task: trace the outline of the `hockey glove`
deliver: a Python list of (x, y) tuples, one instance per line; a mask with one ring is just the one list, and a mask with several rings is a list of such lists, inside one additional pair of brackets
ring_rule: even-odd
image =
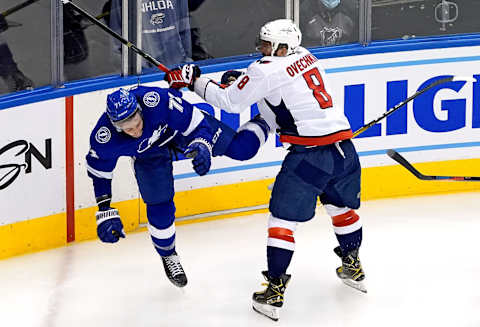
[(227, 86), (227, 87), (234, 83), (238, 78), (240, 76), (244, 73), (243, 72), (234, 70), (229, 70), (224, 73), (221, 78), (221, 84)]
[(102, 211), (98, 211), (96, 214), (97, 230), (97, 234), (101, 241), (108, 243), (114, 243), (118, 241), (120, 237), (125, 239), (125, 234), (123, 229), (123, 225), (120, 219), (120, 217), (117, 209), (109, 208), (108, 210)]
[(193, 85), (195, 81), (201, 74), (200, 68), (193, 64), (188, 64), (181, 67), (182, 68), (177, 68), (173, 69), (166, 74), (165, 79), (169, 84), (170, 88), (179, 89), (184, 87), (188, 87), (189, 89), (193, 91)]
[(8, 28), (9, 27), (7, 22), (4, 16), (0, 14), (0, 33), (6, 31)]
[(212, 146), (209, 142), (202, 138), (197, 138), (192, 141), (188, 146), (184, 153), (188, 158), (193, 158), (192, 162), (194, 170), (198, 175), (202, 176), (208, 173), (210, 169), (211, 163), (212, 150)]

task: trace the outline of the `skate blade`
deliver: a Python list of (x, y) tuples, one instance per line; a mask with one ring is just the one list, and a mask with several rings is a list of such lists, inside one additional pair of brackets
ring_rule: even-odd
[(278, 321), (279, 317), (280, 308), (275, 307), (267, 304), (262, 304), (255, 301), (253, 301), (252, 306), (253, 310), (275, 321)]
[(364, 293), (367, 293), (367, 290), (365, 286), (362, 282), (357, 282), (350, 279), (341, 279), (344, 284), (351, 287)]
[(186, 281), (182, 283), (174, 279), (170, 278), (167, 279), (175, 286), (179, 288), (182, 288), (186, 286), (188, 281)]

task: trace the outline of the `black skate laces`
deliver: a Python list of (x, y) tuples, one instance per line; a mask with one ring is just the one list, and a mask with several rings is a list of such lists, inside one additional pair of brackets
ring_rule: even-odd
[(176, 276), (180, 274), (185, 274), (183, 269), (180, 263), (178, 255), (169, 255), (171, 256), (164, 257), (164, 259), (168, 269), (172, 275), (172, 276)]

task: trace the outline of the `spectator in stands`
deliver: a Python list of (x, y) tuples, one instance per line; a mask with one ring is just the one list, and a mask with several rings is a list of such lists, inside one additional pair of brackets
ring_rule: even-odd
[(205, 0), (188, 0), (189, 11), (189, 15), (191, 30), (192, 54), (192, 58), (194, 61), (201, 60), (210, 59), (214, 57), (208, 52), (206, 47), (201, 40), (200, 29), (198, 25), (197, 20), (190, 14), (194, 11), (197, 10), (200, 6)]
[(64, 63), (66, 64), (77, 63), (83, 61), (87, 58), (89, 53), (88, 46), (84, 31), (85, 28), (82, 24), (83, 17), (77, 13), (69, 6), (64, 6), (63, 10), (64, 56)]
[[(188, 4), (188, 0), (163, 0), (159, 1), (141, 0), (142, 20), (142, 39), (141, 48), (146, 52), (150, 54), (163, 64), (172, 67), (182, 63), (192, 61), (192, 47), (189, 18)], [(121, 0), (112, 0), (111, 5), (111, 12), (109, 20), (111, 28), (118, 32), (121, 32)], [(146, 61), (143, 61), (144, 72), (151, 70), (157, 70), (153, 65)]]
[(315, 45), (328, 46), (349, 43), (358, 40), (358, 0), (309, 0), (301, 2), (300, 12), (301, 22), (300, 27), (303, 32), (303, 43), (313, 46)]
[(23, 90), (29, 90), (33, 89), (33, 82), (20, 71), (17, 64), (14, 60), (12, 53), (4, 38), (2, 37), (1, 33), (7, 30), (9, 26), (4, 16), (0, 14), (0, 76), (6, 85), (8, 92), (13, 92)]

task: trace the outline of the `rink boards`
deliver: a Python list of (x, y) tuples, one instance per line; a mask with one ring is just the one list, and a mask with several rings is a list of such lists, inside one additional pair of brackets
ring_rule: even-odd
[[(3, 131), (0, 137), (0, 232), (0, 258), (63, 245), (74, 240), (84, 240), (96, 237), (95, 213), (96, 209), (91, 181), (86, 174), (84, 158), (89, 148), (88, 141), (90, 132), (104, 108), (105, 98), (112, 88), (0, 110)], [(441, 85), (419, 97), (354, 140), (363, 166), (362, 199), (457, 191), (480, 190), (480, 183), (425, 182), (416, 179), (384, 154), (386, 149), (395, 148), (426, 174), (480, 175), (480, 82), (463, 82), (459, 81)], [(423, 50), (342, 57), (322, 60), (336, 105), (344, 108), (354, 131), (436, 79), (449, 75), (461, 75), (480, 78), (480, 47), (463, 47), (438, 50)], [(286, 151), (272, 135), (255, 158), (246, 162), (237, 162), (224, 157), (214, 159), (211, 171), (206, 177), (195, 176), (188, 159), (174, 163), (177, 217), (267, 204), (271, 193), (266, 189), (277, 173)], [(121, 158), (114, 173), (113, 186), (113, 205), (119, 208), (126, 231), (132, 231), (146, 221), (144, 204), (140, 200), (129, 158)], [(193, 93), (185, 91), (185, 98), (235, 128), (247, 121), (256, 113), (256, 107), (248, 108), (240, 115), (228, 114), (205, 103)], [(223, 71), (207, 74), (218, 81)], [(151, 85), (166, 86), (162, 80)]]

